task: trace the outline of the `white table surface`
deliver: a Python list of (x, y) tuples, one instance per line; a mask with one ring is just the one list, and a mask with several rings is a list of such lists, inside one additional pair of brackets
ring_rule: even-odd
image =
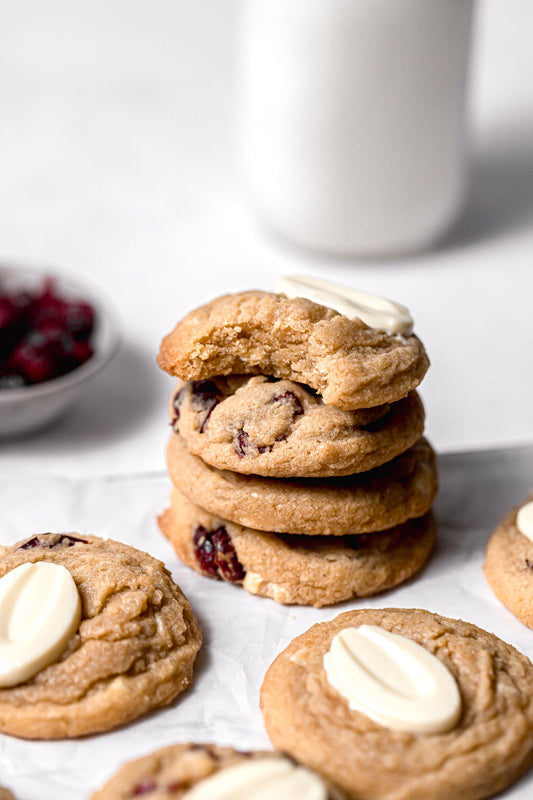
[(154, 360), (160, 339), (187, 310), (222, 292), (253, 287), (269, 289), (280, 275), (297, 272), (319, 275), (398, 299), (410, 306), (433, 363), (422, 390), (427, 406), (429, 436), (441, 451), (533, 442), (532, 298), (533, 286), (533, 53), (530, 42), (533, 13), (532, 0), (479, 0), (472, 84), (472, 192), (463, 217), (455, 232), (435, 251), (395, 262), (340, 261), (303, 252), (274, 238), (258, 224), (242, 190), (238, 137), (238, 40), (239, 0), (50, 0), (8, 0), (3, 4), (0, 32), (0, 258), (5, 261), (52, 264), (80, 279), (90, 279), (107, 294), (122, 320), (123, 348), (110, 369), (91, 384), (77, 408), (61, 424), (31, 439), (0, 444), (0, 474), (43, 473), (79, 477), (163, 469), (163, 446), (167, 434), (166, 401), (173, 382), (156, 368)]
[[(291, 640), (317, 622), (328, 621), (344, 611), (363, 608), (424, 608), (448, 617), (464, 619), (493, 633), (533, 659), (533, 633), (498, 602), (486, 581), (482, 568), (486, 541), (497, 520), (526, 495), (533, 466), (533, 447), (527, 447), (446, 455), (440, 458), (441, 489), (434, 508), (439, 525), (436, 551), (418, 577), (393, 590), (371, 598), (355, 599), (329, 608), (283, 606), (271, 600), (254, 596), (237, 586), (204, 578), (180, 563), (169, 542), (158, 531), (155, 516), (168, 502), (168, 481), (164, 472), (79, 480), (36, 473), (31, 476), (7, 475), (0, 483), (0, 506), (2, 513), (0, 544), (12, 543), (24, 531), (75, 529), (122, 540), (163, 560), (190, 601), (202, 630), (204, 644), (195, 663), (192, 687), (169, 706), (115, 730), (77, 740), (29, 741), (0, 734), (0, 782), (12, 789), (18, 800), (86, 800), (125, 762), (167, 745), (192, 740), (230, 745), (245, 750), (270, 747), (259, 708), (259, 692), (266, 669)], [(533, 769), (498, 798), (508, 800), (530, 800), (533, 795)]]

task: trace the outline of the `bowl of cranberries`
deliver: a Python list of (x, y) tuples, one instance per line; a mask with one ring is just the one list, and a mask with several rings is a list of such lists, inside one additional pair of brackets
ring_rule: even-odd
[(118, 342), (116, 329), (108, 313), (93, 294), (69, 280), (41, 271), (0, 266), (0, 437), (6, 437), (22, 435), (39, 429), (55, 420), (72, 404), (84, 383), (106, 365), (116, 350)]

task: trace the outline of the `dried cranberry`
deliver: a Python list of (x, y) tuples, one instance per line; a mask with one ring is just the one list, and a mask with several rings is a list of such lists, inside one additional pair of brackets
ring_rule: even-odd
[(15, 349), (7, 362), (7, 366), (17, 374), (21, 374), (28, 383), (38, 383), (51, 379), (55, 374), (53, 358), (46, 352), (46, 347), (40, 342), (32, 343), (28, 341), (22, 341)]
[(33, 294), (23, 291), (0, 293), (0, 377), (0, 388), (7, 388), (46, 381), (71, 371), (89, 359), (94, 353), (88, 341), (94, 322), (94, 311), (86, 301), (68, 301), (57, 294), (53, 280), (47, 279), (42, 290)]
[(235, 451), (239, 458), (243, 458), (247, 453), (250, 447), (250, 438), (248, 433), (243, 430), (245, 429), (240, 429), (236, 438), (234, 442)]
[(277, 402), (281, 404), (291, 404), (294, 406), (293, 411), (293, 417), (303, 414), (303, 407), (300, 400), (294, 392), (288, 390), (281, 394), (274, 395), (271, 402)]
[[(269, 452), (273, 449), (273, 445), (258, 445), (250, 441), (249, 434), (244, 429), (240, 429), (235, 439), (234, 437), (234, 445), (236, 453), (239, 458), (243, 458), (251, 449), (261, 454), (267, 452)], [(278, 437), (279, 440), (282, 437)]]
[(67, 333), (63, 333), (58, 343), (55, 362), (56, 362), (57, 374), (64, 374), (70, 371), (84, 363), (93, 355), (93, 350), (89, 342), (85, 340), (77, 340)]
[(89, 338), (94, 326), (94, 310), (87, 302), (72, 302), (65, 305), (64, 314), (65, 324), (67, 328), (74, 336), (77, 339), (83, 340)]
[(196, 557), (203, 572), (213, 577), (218, 577), (218, 570), (215, 561), (215, 556), (214, 547), (211, 538), (211, 533), (205, 527), (200, 525), (195, 529), (194, 538), (194, 545)]
[(212, 533), (212, 539), (215, 549), (215, 561), (222, 578), (231, 582), (237, 582), (243, 579), (245, 574), (242, 565), (238, 560), (235, 549), (231, 541), (231, 539), (224, 526), (221, 526)]
[[(37, 535), (20, 546), (17, 550), (31, 549), (35, 547), (43, 547), (49, 549), (61, 545), (65, 545), (70, 547), (78, 543), (88, 543), (88, 541), (83, 539), (65, 534), (57, 534), (48, 533)], [(42, 539), (46, 536), (53, 536), (55, 540), (52, 542)]]
[(3, 331), (15, 322), (19, 314), (18, 310), (12, 301), (11, 298), (5, 295), (0, 295), (0, 331)]
[(199, 434), (203, 432), (206, 426), (212, 411), (222, 398), (222, 394), (214, 381), (208, 380), (202, 380), (200, 381), (194, 381), (192, 385), (192, 399), (193, 409), (198, 413), (198, 426)]
[(64, 328), (65, 316), (65, 303), (59, 296), (54, 293), (54, 282), (50, 279), (46, 279), (43, 290), (33, 298), (32, 307), (31, 311), (33, 324), (37, 326), (47, 322), (55, 322), (61, 324)]
[(176, 394), (172, 402), (172, 411), (173, 413), (171, 421), (171, 425), (174, 426), (179, 419), (180, 415), (180, 406), (183, 401), (184, 393), (184, 386)]
[(221, 578), (230, 582), (237, 582), (243, 580), (245, 573), (242, 565), (238, 560), (234, 547), (225, 527), (221, 526), (211, 531), (202, 526), (197, 527), (194, 534), (194, 546), (197, 559), (202, 571), (214, 578)]

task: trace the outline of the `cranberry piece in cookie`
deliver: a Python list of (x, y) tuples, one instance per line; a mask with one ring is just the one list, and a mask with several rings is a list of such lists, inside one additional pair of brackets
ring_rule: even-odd
[(221, 525), (215, 529), (209, 530), (200, 524), (195, 530), (194, 537), (194, 549), (197, 560), (203, 572), (211, 577), (218, 578), (235, 583), (241, 581), (244, 577), (244, 570), (238, 559), (233, 545), (225, 527)]
[(268, 376), (241, 376), (217, 377), (214, 381), (190, 382), (179, 385), (169, 408), (174, 430), (180, 437), (191, 454), (200, 456), (205, 462), (216, 468), (244, 474), (255, 474), (267, 477), (330, 477), (364, 472), (391, 460), (416, 442), (424, 429), (424, 411), (421, 400), (415, 392), (397, 403), (356, 411), (342, 411), (326, 404), (307, 386), (286, 380), (272, 382)]
[(31, 549), (35, 547), (41, 547), (50, 549), (61, 545), (70, 547), (78, 543), (88, 544), (88, 540), (87, 540), (67, 534), (60, 534), (47, 533), (36, 535), (17, 548), (17, 550), (22, 550)]
[(220, 401), (222, 394), (214, 381), (208, 380), (193, 381), (192, 391), (193, 393), (193, 407), (196, 411), (199, 417), (198, 424), (198, 429), (201, 434), (204, 430), (213, 410)]

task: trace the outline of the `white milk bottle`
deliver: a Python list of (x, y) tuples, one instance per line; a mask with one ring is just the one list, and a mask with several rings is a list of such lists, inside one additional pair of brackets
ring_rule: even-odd
[(246, 179), (253, 200), (267, 222), (280, 233), (305, 246), (338, 254), (360, 256), (395, 256), (426, 248), (450, 227), (462, 206), (466, 185), (466, 143), (465, 100), (473, 0), (244, 0), (243, 41), (243, 142)]

